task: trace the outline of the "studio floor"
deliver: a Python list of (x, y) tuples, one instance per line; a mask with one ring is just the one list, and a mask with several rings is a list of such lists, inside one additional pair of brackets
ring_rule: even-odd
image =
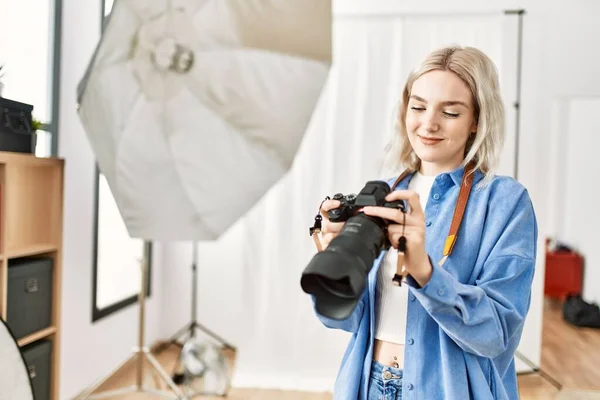
[[(555, 399), (560, 400), (600, 400), (600, 330), (577, 328), (567, 324), (562, 319), (560, 301), (546, 299), (544, 306), (541, 374), (535, 373), (519, 375), (519, 384), (521, 400)], [(298, 392), (251, 389), (235, 389), (230, 390), (227, 398), (234, 400), (329, 400), (333, 397), (327, 393)], [(131, 364), (124, 367), (101, 386), (97, 391), (103, 391), (133, 385), (135, 381), (135, 366)], [(179, 348), (172, 346), (160, 352), (156, 357), (169, 373), (174, 371)], [(152, 394), (137, 393), (113, 398), (122, 400), (156, 398)], [(204, 397), (198, 396), (194, 399), (222, 399), (222, 397)], [(560, 391), (551, 381), (556, 381), (563, 387)], [(234, 362), (234, 354), (228, 354), (229, 358)]]

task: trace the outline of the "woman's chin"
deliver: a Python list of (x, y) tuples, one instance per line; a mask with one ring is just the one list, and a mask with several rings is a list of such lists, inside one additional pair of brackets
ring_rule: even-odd
[(415, 152), (418, 157), (422, 162), (433, 163), (437, 163), (441, 162), (444, 158), (438, 153), (440, 152), (430, 149), (415, 149)]

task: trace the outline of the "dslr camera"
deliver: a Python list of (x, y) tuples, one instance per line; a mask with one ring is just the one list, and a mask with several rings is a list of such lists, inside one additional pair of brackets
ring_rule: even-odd
[(375, 261), (383, 250), (387, 250), (391, 245), (388, 239), (387, 228), (391, 221), (376, 217), (365, 215), (361, 209), (366, 206), (377, 206), (398, 209), (406, 213), (406, 203), (402, 201), (386, 201), (386, 196), (392, 191), (385, 181), (369, 181), (357, 195), (353, 194), (344, 195), (339, 193), (332, 198), (341, 202), (340, 207), (328, 211), (328, 216), (331, 222), (345, 222), (340, 234), (333, 239), (325, 250), (317, 253), (311, 260), (303, 272), (301, 279), (301, 286), (304, 292), (313, 296), (317, 313), (333, 319), (342, 320), (350, 316), (367, 284), (367, 277)]

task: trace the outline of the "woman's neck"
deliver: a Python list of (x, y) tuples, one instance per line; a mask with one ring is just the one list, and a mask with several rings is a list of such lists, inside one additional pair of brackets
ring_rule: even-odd
[(461, 166), (462, 160), (457, 163), (444, 164), (425, 162), (421, 161), (420, 166), (418, 170), (421, 175), (428, 176), (436, 176), (443, 173), (450, 172)]

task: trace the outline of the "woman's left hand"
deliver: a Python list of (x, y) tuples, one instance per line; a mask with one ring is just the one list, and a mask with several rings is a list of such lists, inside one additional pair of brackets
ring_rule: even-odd
[[(397, 190), (386, 196), (386, 201), (402, 200), (406, 200), (410, 208), (410, 214), (404, 215), (403, 211), (390, 208), (369, 206), (364, 208), (363, 212), (367, 215), (379, 217), (392, 222), (388, 226), (388, 237), (394, 248), (397, 248), (399, 240), (403, 232), (406, 239), (405, 270), (423, 287), (429, 282), (433, 269), (427, 253), (425, 249), (425, 217), (419, 200), (419, 196), (416, 192), (409, 190)], [(404, 223), (404, 231), (402, 225)]]

